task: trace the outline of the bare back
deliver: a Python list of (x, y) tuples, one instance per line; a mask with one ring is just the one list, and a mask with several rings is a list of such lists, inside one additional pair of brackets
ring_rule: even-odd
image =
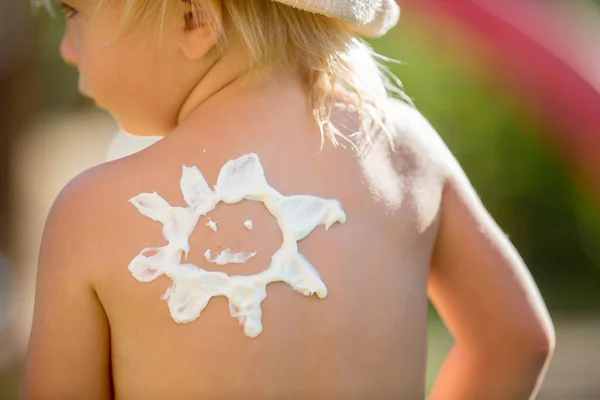
[[(409, 107), (395, 104), (396, 115), (388, 115), (395, 123), (396, 153), (383, 133), (374, 140), (363, 157), (357, 157), (350, 149), (334, 148), (328, 144), (318, 155), (320, 134), (310, 119), (303, 115), (274, 113), (262, 119), (259, 127), (244, 123), (242, 115), (215, 134), (224, 136), (205, 145), (193, 135), (169, 138), (113, 167), (129, 172), (117, 175), (104, 201), (108, 211), (103, 229), (110, 233), (102, 247), (109, 250), (105, 267), (95, 271), (95, 287), (110, 324), (112, 376), (116, 398), (290, 398), (310, 396), (314, 398), (423, 397), (426, 350), (427, 273), (436, 233), (442, 183), (435, 167), (417, 152), (424, 143), (411, 128)], [(210, 184), (215, 184), (220, 167), (227, 161), (250, 151), (259, 154), (269, 184), (285, 195), (306, 194), (339, 200), (347, 216), (347, 223), (329, 228), (320, 227), (299, 243), (299, 250), (321, 274), (330, 294), (324, 299), (304, 297), (284, 283), (269, 284), (262, 308), (264, 332), (254, 340), (246, 337), (235, 319), (230, 316), (226, 297), (213, 298), (197, 320), (185, 325), (175, 324), (161, 296), (172, 283), (166, 276), (145, 284), (133, 279), (126, 266), (143, 247), (164, 245), (160, 224), (141, 215), (126, 200), (140, 193), (156, 191), (173, 205), (184, 205), (178, 182), (183, 164), (198, 166)], [(190, 239), (191, 251), (186, 260), (206, 270), (218, 270), (233, 275), (252, 275), (267, 268), (271, 256), (281, 245), (281, 233), (276, 222), (260, 202), (245, 201), (235, 205), (220, 205), (207, 216), (218, 222), (218, 233), (204, 225), (209, 220), (202, 217)], [(227, 248), (258, 251), (257, 257), (244, 264), (218, 266), (207, 262), (203, 254), (208, 248), (215, 252)], [(252, 232), (242, 225), (248, 218), (254, 222)]]
[[(326, 141), (321, 152), (319, 130), (309, 111), (301, 87), (287, 90), (241, 96), (228, 103), (235, 112), (206, 106), (203, 116), (142, 152), (89, 171), (68, 186), (52, 211), (41, 252), (43, 264), (59, 265), (68, 252), (70, 265), (60, 268), (42, 268), (38, 290), (38, 307), (30, 356), (32, 365), (52, 347), (40, 347), (49, 337), (35, 337), (36, 324), (63, 323), (60, 341), (85, 348), (90, 361), (80, 373), (92, 380), (77, 385), (99, 395), (110, 382), (115, 399), (258, 398), (424, 398), (427, 338), (427, 296), (429, 268), (438, 230), (444, 174), (439, 138), (418, 112), (405, 104), (391, 103), (386, 111), (388, 134), (381, 132), (370, 140), (357, 141), (360, 155), (348, 146), (335, 148)], [(321, 225), (298, 243), (299, 251), (318, 271), (329, 292), (325, 299), (304, 296), (282, 282), (269, 283), (262, 307), (263, 332), (253, 340), (247, 337), (236, 319), (230, 316), (227, 297), (214, 297), (196, 320), (182, 325), (174, 321), (162, 296), (172, 283), (166, 275), (146, 284), (134, 279), (127, 266), (142, 249), (166, 245), (161, 224), (142, 215), (127, 201), (138, 194), (156, 192), (173, 206), (185, 206), (180, 184), (183, 165), (198, 167), (212, 187), (222, 167), (227, 161), (248, 153), (258, 154), (269, 184), (283, 195), (305, 194), (339, 201), (348, 219), (326, 230)], [(283, 238), (276, 221), (260, 201), (243, 201), (235, 205), (221, 204), (199, 221), (189, 240), (191, 249), (185, 262), (210, 271), (221, 271), (231, 275), (251, 275), (265, 270)], [(226, 248), (258, 252), (256, 257), (243, 264), (215, 265), (205, 260), (206, 249), (216, 253)], [(357, 123), (353, 113), (337, 108), (333, 120), (350, 134)], [(72, 375), (68, 368), (53, 378), (57, 387), (69, 388)], [(209, 219), (217, 222), (217, 233), (205, 225)], [(60, 321), (44, 322), (60, 310)], [(55, 222), (70, 228), (66, 231), (55, 231)], [(243, 226), (246, 219), (254, 222), (252, 231)], [(73, 305), (71, 298), (85, 299)]]

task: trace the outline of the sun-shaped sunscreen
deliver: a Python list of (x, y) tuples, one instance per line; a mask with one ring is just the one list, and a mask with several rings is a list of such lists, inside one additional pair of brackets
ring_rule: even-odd
[[(293, 289), (308, 297), (314, 294), (323, 299), (327, 294), (327, 289), (316, 270), (298, 251), (297, 242), (307, 236), (319, 225), (324, 224), (327, 229), (336, 222), (344, 223), (347, 218), (338, 201), (306, 195), (283, 196), (267, 183), (262, 165), (256, 154), (247, 154), (228, 162), (222, 167), (215, 186), (211, 189), (198, 167), (183, 167), (180, 185), (187, 207), (172, 206), (155, 192), (141, 194), (129, 200), (142, 214), (162, 224), (163, 234), (168, 242), (167, 246), (143, 249), (129, 264), (129, 270), (139, 282), (149, 282), (164, 274), (174, 282), (162, 297), (167, 303), (173, 320), (179, 323), (186, 323), (197, 319), (212, 297), (223, 296), (228, 297), (231, 316), (238, 319), (248, 337), (254, 338), (262, 332), (262, 313), (261, 304), (267, 295), (266, 286), (272, 282), (285, 282)], [(275, 217), (281, 230), (283, 239), (281, 246), (272, 257), (269, 267), (257, 274), (245, 276), (230, 276), (223, 272), (205, 270), (195, 265), (181, 262), (190, 250), (189, 239), (201, 216), (205, 216), (215, 208), (219, 202), (234, 204), (244, 200), (262, 201), (268, 211)], [(233, 262), (244, 262), (257, 253), (235, 253), (227, 249), (212, 259), (210, 251), (204, 253), (207, 260), (221, 265)]]

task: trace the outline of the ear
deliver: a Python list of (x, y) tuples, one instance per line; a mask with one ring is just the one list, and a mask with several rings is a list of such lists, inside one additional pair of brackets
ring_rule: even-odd
[(197, 1), (191, 0), (183, 0), (185, 5), (185, 10), (183, 16), (183, 28), (180, 35), (180, 47), (187, 59), (194, 60), (198, 60), (204, 57), (214, 46), (218, 38), (219, 27), (221, 26), (222, 18), (222, 10), (220, 1), (210, 0), (204, 0), (201, 5)]

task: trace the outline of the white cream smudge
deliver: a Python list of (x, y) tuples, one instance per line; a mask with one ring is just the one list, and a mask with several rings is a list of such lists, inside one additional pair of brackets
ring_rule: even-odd
[[(213, 296), (226, 296), (229, 300), (230, 315), (238, 319), (248, 337), (254, 338), (262, 332), (262, 314), (261, 303), (267, 297), (266, 286), (272, 282), (285, 282), (293, 289), (307, 296), (315, 294), (320, 298), (326, 297), (327, 289), (316, 270), (298, 251), (297, 241), (307, 236), (319, 225), (325, 225), (326, 229), (336, 222), (345, 223), (346, 217), (339, 202), (306, 195), (284, 196), (268, 185), (257, 154), (248, 154), (225, 163), (221, 170), (215, 188), (211, 190), (199, 169), (195, 167), (183, 167), (180, 185), (187, 207), (173, 207), (156, 193), (143, 193), (129, 200), (144, 215), (163, 224), (163, 233), (168, 242), (167, 246), (143, 249), (130, 263), (129, 269), (135, 279), (141, 282), (149, 282), (164, 274), (174, 282), (162, 297), (167, 302), (172, 318), (180, 324), (196, 320)], [(230, 276), (223, 272), (207, 271), (191, 264), (181, 264), (182, 257), (190, 251), (188, 240), (200, 217), (212, 211), (220, 201), (233, 205), (245, 199), (263, 202), (271, 214), (275, 217), (282, 232), (283, 240), (282, 246), (272, 257), (269, 267), (260, 273), (247, 276)], [(257, 253), (233, 253), (228, 248), (213, 259), (210, 249), (203, 254), (208, 261), (218, 263), (245, 262)]]
[(252, 230), (253, 228), (253, 222), (251, 220), (247, 220), (244, 222), (244, 226), (249, 230)]
[(217, 232), (218, 230), (217, 223), (215, 221), (209, 220), (206, 224), (206, 226), (210, 228), (212, 231)]

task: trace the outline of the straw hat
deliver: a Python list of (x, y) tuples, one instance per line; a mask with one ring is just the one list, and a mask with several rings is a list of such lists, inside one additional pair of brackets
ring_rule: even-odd
[(369, 37), (378, 37), (383, 35), (389, 31), (398, 21), (400, 14), (400, 8), (395, 0), (274, 0), (296, 8), (315, 13), (342, 20), (354, 28), (358, 34)]

